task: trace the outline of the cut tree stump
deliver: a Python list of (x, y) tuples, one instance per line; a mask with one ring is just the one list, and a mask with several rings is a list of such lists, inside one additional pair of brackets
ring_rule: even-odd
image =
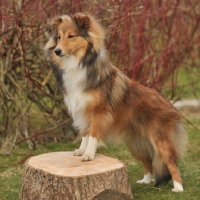
[(96, 154), (94, 161), (82, 162), (79, 156), (73, 156), (73, 152), (53, 152), (31, 157), (26, 162), (23, 176), (21, 192), (21, 199), (24, 200), (91, 200), (128, 200), (133, 199), (127, 170), (124, 164), (118, 160), (100, 154)]

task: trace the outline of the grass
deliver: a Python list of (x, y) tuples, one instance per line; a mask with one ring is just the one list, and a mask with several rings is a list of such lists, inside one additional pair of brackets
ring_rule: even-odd
[[(171, 190), (173, 188), (173, 184), (171, 180), (167, 185), (162, 185), (158, 188), (155, 188), (153, 183), (149, 185), (142, 185), (136, 184), (136, 181), (142, 178), (143, 174), (143, 169), (141, 163), (133, 158), (130, 153), (126, 146), (122, 145), (116, 146), (109, 146), (106, 148), (103, 147), (98, 150), (98, 152), (121, 160), (127, 164), (128, 171), (129, 173), (132, 191), (133, 196), (135, 200), (141, 200), (145, 199), (152, 200), (158, 199), (163, 200), (186, 200), (190, 199), (195, 200), (199, 199), (200, 195), (200, 151), (200, 132), (189, 125), (186, 125), (189, 137), (189, 142), (187, 155), (185, 157), (179, 164), (179, 167), (181, 174), (185, 191), (182, 193), (172, 193)], [(19, 162), (27, 155), (33, 154), (34, 155), (55, 151), (71, 151), (78, 147), (79, 143), (75, 143), (62, 141), (58, 143), (52, 143), (45, 145), (38, 145), (36, 150), (32, 151), (28, 149), (26, 143), (24, 143), (15, 148), (12, 154), (8, 156), (0, 156), (0, 200), (15, 200), (19, 199), (19, 196), (23, 171), (23, 165), (19, 165)], [(200, 127), (200, 120), (197, 115), (193, 116), (191, 120), (195, 126)], [(182, 112), (190, 112), (192, 111), (187, 109)]]

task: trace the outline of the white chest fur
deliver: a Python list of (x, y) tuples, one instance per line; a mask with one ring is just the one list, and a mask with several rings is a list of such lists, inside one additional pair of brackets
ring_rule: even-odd
[(86, 118), (85, 115), (85, 111), (86, 107), (92, 99), (91, 95), (85, 94), (84, 90), (86, 83), (86, 77), (87, 69), (79, 65), (79, 63), (75, 57), (69, 57), (63, 61), (63, 69), (64, 73), (63, 74), (63, 78), (64, 86), (67, 92), (67, 94), (64, 99), (69, 111), (73, 118), (73, 125), (79, 129), (81, 131), (85, 131), (83, 130), (89, 129), (89, 123)]

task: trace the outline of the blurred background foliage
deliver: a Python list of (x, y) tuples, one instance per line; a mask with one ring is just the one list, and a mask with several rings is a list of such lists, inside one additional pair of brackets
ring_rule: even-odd
[(0, 140), (1, 152), (9, 154), (15, 145), (27, 139), (30, 148), (35, 149), (36, 143), (44, 143), (49, 140), (56, 141), (63, 137), (70, 139), (77, 135), (76, 131), (71, 126), (71, 120), (64, 105), (62, 96), (58, 90), (54, 75), (50, 66), (45, 59), (43, 48), (48, 39), (47, 29), (49, 21), (55, 16), (65, 14), (72, 14), (78, 12), (91, 13), (102, 23), (106, 31), (106, 46), (109, 51), (112, 62), (128, 76), (144, 85), (155, 89), (163, 93), (169, 98), (176, 101), (181, 98), (198, 98), (200, 81), (200, 0), (12, 0), (8, 1), (0, 1)]

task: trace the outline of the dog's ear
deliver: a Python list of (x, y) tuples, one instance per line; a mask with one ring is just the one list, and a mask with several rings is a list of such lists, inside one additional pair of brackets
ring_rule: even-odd
[(48, 28), (48, 31), (50, 35), (54, 33), (55, 33), (55, 32), (57, 29), (58, 25), (62, 22), (62, 18), (58, 17), (54, 19), (53, 19), (50, 24)]
[(75, 14), (72, 18), (75, 22), (78, 28), (88, 30), (90, 27), (90, 19), (87, 15), (80, 13), (76, 13), (78, 14)]

